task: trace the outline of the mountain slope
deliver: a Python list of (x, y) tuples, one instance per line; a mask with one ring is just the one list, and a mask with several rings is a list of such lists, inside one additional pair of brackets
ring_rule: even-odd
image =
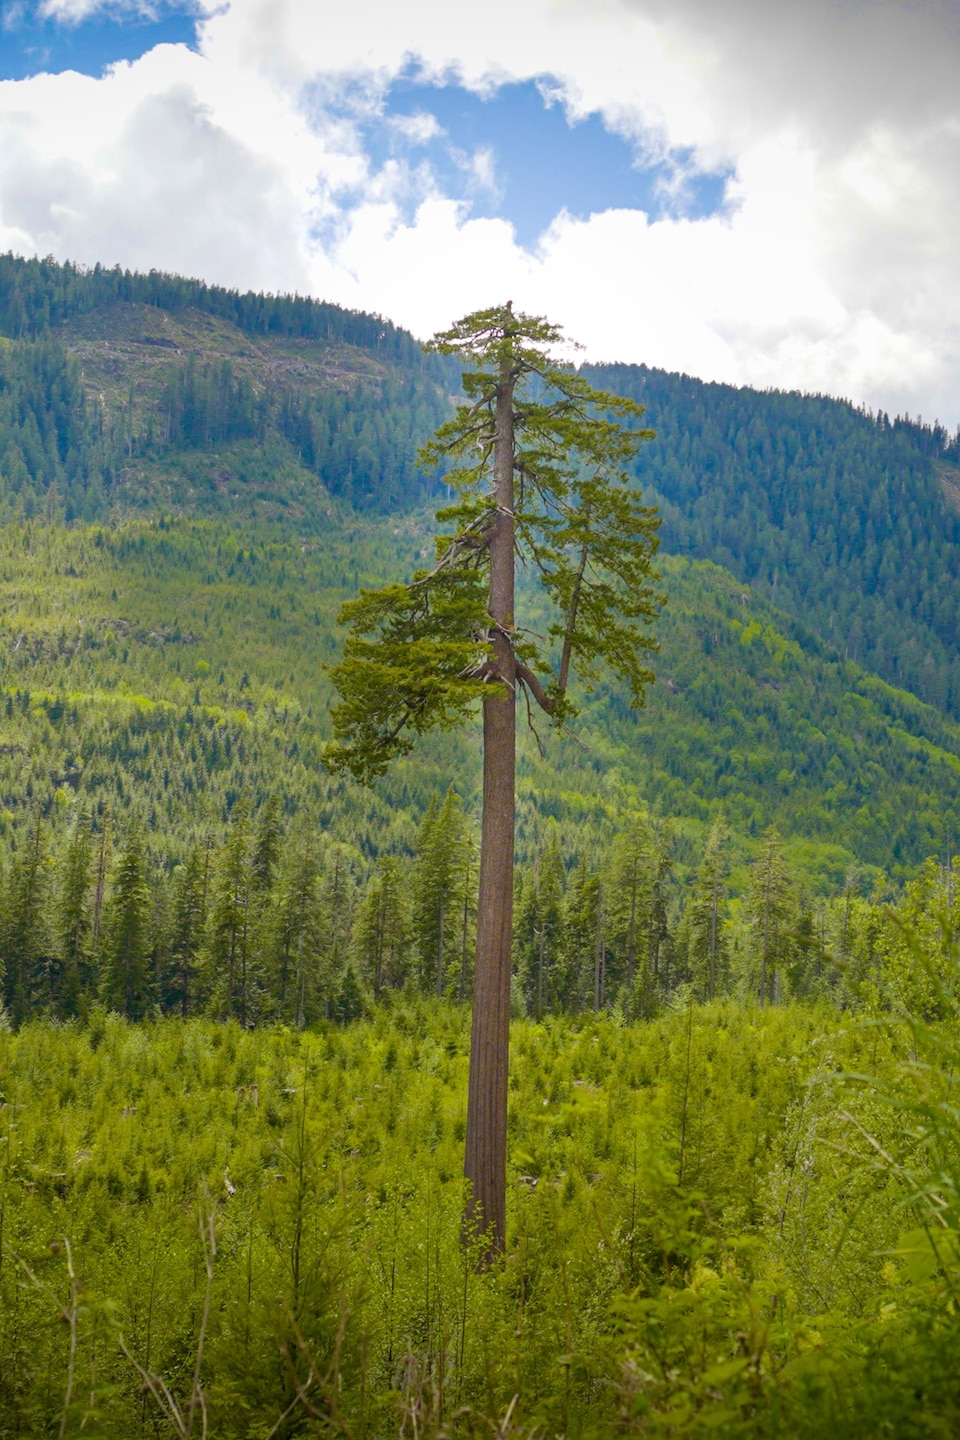
[[(132, 522), (117, 528), (28, 526), (0, 530), (0, 802), (7, 843), (15, 843), (36, 809), (66, 821), (76, 806), (109, 811), (121, 825), (135, 819), (171, 858), (205, 835), (220, 835), (241, 792), (257, 803), (276, 790), (288, 815), (302, 810), (368, 854), (410, 846), (419, 816), (431, 797), (453, 782), (469, 802), (476, 800), (479, 771), (476, 733), (432, 736), (370, 792), (326, 775), (320, 761), (331, 691), (322, 666), (337, 654), (336, 608), (358, 586), (407, 573), (431, 543), (427, 516), (404, 521), (342, 520), (323, 538), (278, 541), (275, 532), (192, 521)], [(867, 675), (716, 567), (668, 559), (659, 676), (644, 713), (630, 711), (617, 691), (604, 687), (586, 703), (572, 740), (546, 736), (544, 760), (524, 732), (519, 785), (520, 853), (533, 853), (551, 817), (567, 833), (570, 853), (586, 853), (616, 830), (631, 807), (642, 801), (678, 818), (681, 830), (697, 842), (721, 804), (745, 847), (771, 822), (805, 846), (805, 864), (819, 883), (835, 882), (854, 858), (904, 876), (960, 833), (960, 725)]]
[(664, 543), (669, 550), (715, 561), (766, 594), (855, 660), (927, 700), (960, 715), (960, 514), (955, 503), (960, 479), (960, 438), (951, 441), (943, 428), (867, 414), (830, 397), (751, 391), (633, 366), (590, 367), (591, 380), (644, 403), (658, 438), (640, 453), (636, 475), (662, 506)]
[[(300, 533), (327, 528), (332, 495), (367, 513), (398, 513), (424, 504), (436, 488), (415, 471), (415, 448), (444, 416), (458, 385), (456, 365), (423, 354), (413, 337), (380, 319), (301, 298), (242, 295), (173, 276), (94, 270), (0, 256), (0, 434), (0, 515), (95, 520), (159, 511), (294, 523)], [(594, 366), (589, 378), (643, 402), (658, 439), (641, 450), (636, 477), (662, 506), (666, 549), (722, 564), (849, 656), (889, 681), (960, 717), (960, 442), (938, 427), (868, 415), (832, 398), (740, 390), (636, 366)]]

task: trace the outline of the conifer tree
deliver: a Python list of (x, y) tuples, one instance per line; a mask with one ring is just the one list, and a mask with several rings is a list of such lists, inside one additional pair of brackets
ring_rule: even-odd
[(648, 819), (643, 813), (633, 816), (614, 844), (611, 857), (608, 909), (608, 926), (613, 972), (610, 979), (623, 985), (629, 994), (637, 984), (641, 996), (645, 993), (647, 976), (646, 969), (651, 903), (651, 859), (653, 839)]
[(718, 815), (713, 823), (684, 914), (684, 928), (691, 979), (701, 998), (712, 999), (722, 984), (727, 965), (728, 949), (725, 927), (727, 861), (725, 849), (728, 833), (722, 814)]
[(93, 886), (93, 844), (89, 814), (81, 813), (77, 817), (62, 864), (57, 918), (60, 970), (56, 1008), (62, 1016), (69, 1017), (77, 1014), (84, 999), (93, 989), (92, 912)]
[(357, 886), (357, 853), (341, 842), (334, 842), (328, 845), (324, 856), (319, 880), (320, 910), (322, 916), (321, 953), (321, 964), (333, 990), (337, 988), (352, 953), (351, 937), (358, 895)]
[(320, 895), (320, 866), (311, 835), (304, 833), (295, 837), (288, 854), (280, 882), (272, 947), (272, 993), (279, 1017), (300, 1027), (322, 1016), (331, 988), (331, 978), (323, 961), (325, 928)]
[(406, 978), (408, 961), (410, 924), (400, 864), (395, 857), (383, 857), (358, 908), (354, 932), (354, 942), (357, 967), (372, 991), (375, 1000), (379, 999), (384, 989), (400, 987)]
[(112, 877), (112, 892), (105, 908), (105, 938), (102, 963), (102, 993), (105, 1004), (131, 1020), (143, 1019), (154, 997), (150, 961), (150, 915), (151, 893), (147, 878), (146, 864), (140, 837), (135, 831), (129, 838)]
[(198, 1003), (197, 982), (205, 932), (210, 863), (210, 847), (193, 846), (185, 863), (177, 867), (173, 880), (172, 929), (169, 948), (169, 962), (164, 993), (164, 1008), (178, 1010), (184, 1019), (195, 1012)]
[(52, 947), (47, 924), (47, 905), (50, 875), (50, 865), (44, 830), (40, 817), (36, 815), (21, 852), (16, 857), (10, 871), (7, 890), (6, 921), (3, 933), (3, 971), (5, 1004), (11, 1020), (18, 1025), (28, 1018), (35, 998), (46, 1008), (50, 1003), (48, 976)]
[(421, 982), (424, 989), (441, 996), (446, 988), (449, 968), (459, 959), (460, 905), (463, 890), (462, 875), (466, 857), (463, 813), (460, 798), (451, 786), (439, 807), (433, 798), (422, 819), (417, 840), (417, 858), (413, 878), (413, 923), (421, 966)]
[(251, 900), (252, 878), (250, 821), (246, 806), (241, 804), (233, 820), (230, 833), (218, 859), (214, 884), (207, 950), (208, 985), (215, 1013), (237, 1018), (243, 1026), (253, 1019), (253, 970), (251, 940)]
[(669, 819), (655, 823), (652, 839), (650, 869), (650, 902), (648, 914), (647, 945), (648, 972), (652, 983), (658, 990), (668, 989), (670, 978), (663, 965), (665, 944), (671, 939), (668, 921), (668, 889), (673, 867), (674, 827)]
[(567, 1010), (596, 1006), (598, 942), (603, 943), (603, 925), (601, 876), (582, 860), (571, 878), (564, 915), (564, 949), (565, 953), (563, 1003)]
[(747, 903), (747, 924), (753, 968), (753, 981), (760, 1005), (778, 1000), (783, 971), (790, 958), (791, 924), (793, 913), (793, 894), (786, 867), (781, 836), (772, 826), (764, 835), (764, 843), (750, 870), (750, 885)]
[[(341, 619), (351, 626), (342, 661), (332, 672), (341, 698), (333, 713), (336, 742), (328, 752), (328, 763), (367, 780), (412, 748), (416, 736), (433, 726), (456, 726), (482, 700), (484, 773), (477, 940), (464, 1174), (470, 1189), (468, 1225), (486, 1237), (488, 1255), (502, 1249), (505, 1235), (506, 1133), (514, 866), (516, 706), (518, 693), (560, 725), (574, 713), (568, 690), (573, 665), (590, 685), (604, 661), (626, 680), (636, 705), (652, 677), (643, 657), (655, 645), (646, 630), (659, 602), (650, 582), (658, 519), (627, 486), (628, 466), (648, 432), (623, 427), (642, 416), (642, 407), (592, 388), (581, 375), (551, 358), (563, 335), (544, 319), (514, 313), (510, 303), (470, 315), (434, 339), (433, 348), (471, 365), (462, 378), (466, 401), (438, 431), (423, 455), (455, 490), (458, 501), (439, 515), (454, 528), (438, 540), (437, 564), (405, 584), (363, 593), (343, 608)], [(555, 669), (543, 643), (515, 614), (515, 568), (517, 552), (529, 560), (557, 614), (549, 634), (560, 650)]]
[(557, 831), (553, 829), (526, 880), (522, 893), (518, 898), (517, 930), (520, 970), (528, 1012), (541, 1019), (554, 1000), (558, 976), (558, 965), (563, 935), (563, 898), (565, 875)]

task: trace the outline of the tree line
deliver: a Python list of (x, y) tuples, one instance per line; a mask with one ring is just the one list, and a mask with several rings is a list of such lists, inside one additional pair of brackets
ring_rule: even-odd
[[(373, 861), (301, 818), (286, 826), (277, 796), (269, 798), (256, 813), (241, 799), (224, 841), (196, 843), (176, 865), (152, 849), (144, 833), (82, 814), (58, 826), (36, 817), (11, 860), (0, 890), (0, 953), (6, 1014), (16, 1026), (32, 1018), (83, 1019), (99, 1005), (135, 1021), (166, 1015), (235, 1019), (245, 1026), (279, 1022), (297, 1027), (352, 1020), (411, 992), (466, 1002), (472, 997), (478, 877), (475, 826), (456, 791), (432, 798), (421, 820), (413, 853), (384, 855)], [(775, 829), (764, 835), (746, 871), (731, 875), (731, 834), (721, 814), (715, 818), (694, 867), (677, 866), (677, 823), (638, 811), (623, 823), (612, 841), (586, 855), (571, 854), (552, 825), (531, 860), (517, 868), (511, 1004), (516, 1017), (615, 1011), (626, 1018), (653, 1018), (686, 994), (703, 1001), (730, 995), (761, 1005), (829, 999), (848, 1009), (884, 1003), (936, 1010), (936, 973), (943, 947), (942, 912), (960, 909), (960, 885), (952, 873), (931, 861), (899, 897), (852, 869), (838, 894), (810, 895)]]
[(91, 268), (47, 258), (25, 258), (9, 252), (0, 255), (0, 334), (13, 339), (36, 338), (74, 318), (123, 302), (147, 305), (175, 313), (189, 308), (223, 319), (252, 334), (319, 340), (373, 351), (383, 359), (445, 375), (443, 363), (426, 359), (413, 335), (382, 317), (297, 295), (279, 295), (239, 291), (156, 270), (145, 274), (97, 263)]

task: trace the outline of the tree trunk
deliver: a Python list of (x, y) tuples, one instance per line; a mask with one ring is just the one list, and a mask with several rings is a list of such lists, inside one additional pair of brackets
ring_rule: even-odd
[(514, 615), (514, 494), (513, 373), (509, 356), (503, 356), (497, 392), (494, 463), (495, 497), (498, 513), (489, 547), (490, 565), (489, 609), (493, 654), (500, 681), (483, 702), (483, 799), (477, 936), (464, 1171), (469, 1191), (464, 1222), (465, 1236), (483, 1236), (485, 1264), (504, 1248), (506, 1216), (506, 1147), (515, 817), (515, 757), (516, 663), (511, 637)]

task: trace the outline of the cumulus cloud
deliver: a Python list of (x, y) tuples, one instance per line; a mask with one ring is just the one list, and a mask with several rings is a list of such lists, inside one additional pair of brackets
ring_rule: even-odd
[[(960, 421), (960, 14), (954, 1), (762, 0), (490, 0), (480, 9), (437, 0), (357, 0), (348, 8), (310, 0), (234, 0), (200, 26), (200, 55), (167, 46), (96, 81), (65, 75), (0, 85), (0, 246), (182, 269), (228, 283), (299, 289), (384, 312), (424, 335), (471, 307), (507, 297), (556, 318), (586, 343), (590, 357), (638, 360), (738, 382), (826, 390), (883, 407)], [(508, 221), (475, 218), (467, 202), (446, 196), (418, 147), (437, 139), (439, 127), (430, 113), (392, 120), (384, 104), (393, 80), (411, 72), (489, 93), (505, 81), (534, 80), (574, 118), (597, 113), (649, 160), (682, 153), (677, 186), (699, 171), (730, 169), (725, 210), (701, 220), (615, 209), (580, 219), (561, 213), (533, 250), (520, 247)], [(365, 148), (363, 120), (373, 114), (405, 129), (409, 152), (376, 164)], [(479, 150), (461, 157), (479, 189), (496, 192), (494, 157)], [(45, 0), (72, 17), (94, 0)]]

